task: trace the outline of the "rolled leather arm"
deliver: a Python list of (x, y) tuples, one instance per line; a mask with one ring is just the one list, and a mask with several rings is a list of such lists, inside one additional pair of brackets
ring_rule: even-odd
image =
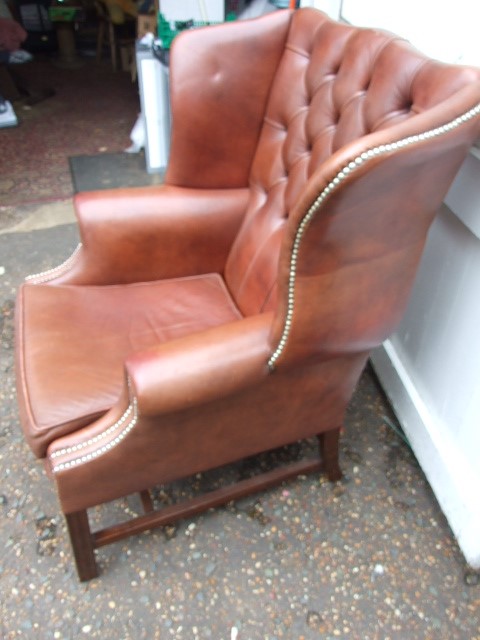
[(81, 193), (76, 195), (74, 202), (82, 243), (81, 248), (65, 269), (60, 269), (51, 280), (57, 284), (84, 284), (99, 285), (146, 281), (212, 272), (222, 272), (228, 253), (242, 221), (249, 195), (248, 189), (206, 190), (160, 185), (151, 187), (129, 188)]
[[(213, 400), (231, 397), (262, 382), (268, 375), (267, 361), (269, 349), (268, 336), (271, 314), (265, 314), (244, 319), (185, 338), (133, 356), (126, 362), (127, 380), (117, 404), (106, 414), (89, 426), (53, 441), (48, 448), (46, 466), (55, 477), (62, 507), (66, 514), (126, 495), (185, 474), (181, 445), (183, 437), (194, 432), (179, 427), (177, 416), (188, 414), (188, 408), (196, 408)], [(185, 456), (195, 456), (195, 451), (187, 444)]]
[[(255, 384), (269, 375), (267, 360), (271, 349), (268, 338), (272, 319), (271, 312), (242, 319), (160, 345), (157, 349), (151, 349), (131, 355), (125, 363), (126, 374), (124, 387), (116, 404), (102, 417), (90, 425), (55, 440), (48, 446), (47, 455), (53, 468), (60, 462), (78, 457), (78, 451), (89, 450), (90, 444), (108, 442), (113, 425), (127, 422), (133, 418), (130, 407), (134, 407), (136, 416), (139, 420), (167, 414), (221, 398)], [(134, 437), (133, 430), (129, 437)]]
[(126, 369), (132, 391), (136, 398), (139, 415), (152, 416), (174, 412), (227, 396), (248, 386), (256, 384), (268, 374), (267, 362), (271, 349), (268, 338), (273, 315), (269, 313), (246, 318), (163, 344), (156, 349), (135, 354), (126, 360)]

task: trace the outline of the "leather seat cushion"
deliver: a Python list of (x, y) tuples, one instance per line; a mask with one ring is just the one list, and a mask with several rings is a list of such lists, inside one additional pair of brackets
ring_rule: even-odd
[(113, 286), (72, 286), (24, 285), (19, 300), (18, 370), (20, 383), (18, 391), (20, 407), (26, 417), (23, 421), (27, 439), (37, 455), (43, 456), (48, 445), (53, 439), (88, 424), (108, 410), (117, 400), (123, 384), (123, 363), (126, 356), (164, 342), (232, 321), (241, 317), (221, 277), (215, 273), (200, 276), (155, 282)]

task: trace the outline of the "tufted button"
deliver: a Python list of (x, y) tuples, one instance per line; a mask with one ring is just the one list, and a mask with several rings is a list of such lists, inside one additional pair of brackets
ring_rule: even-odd
[(333, 127), (337, 127), (340, 121), (342, 115), (342, 111), (339, 109), (337, 109), (332, 112), (331, 121), (331, 123)]
[(310, 156), (313, 150), (313, 146), (314, 144), (311, 138), (307, 138), (306, 142), (305, 143), (305, 154)]

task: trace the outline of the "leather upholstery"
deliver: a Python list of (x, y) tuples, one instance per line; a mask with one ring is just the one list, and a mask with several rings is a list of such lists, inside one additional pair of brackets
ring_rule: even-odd
[(171, 54), (173, 128), (171, 158), (164, 186), (81, 194), (74, 199), (83, 246), (65, 266), (29, 280), (19, 294), (17, 310), (17, 362), (20, 414), (27, 439), (55, 477), (64, 513), (72, 513), (107, 500), (342, 426), (346, 406), (370, 351), (394, 329), (404, 310), (430, 223), (471, 144), (480, 132), (480, 71), (431, 61), (394, 35), (335, 23), (316, 10), (302, 9), (295, 12), (281, 11), (260, 19), (193, 31), (178, 38)]
[[(208, 394), (199, 400), (200, 393), (195, 393), (195, 403), (186, 403), (183, 410), (176, 410), (165, 394), (165, 413), (160, 409), (156, 416), (142, 414), (129, 434), (107, 453), (67, 469), (56, 469), (54, 474), (63, 511), (68, 513), (138, 491), (157, 483), (164, 483), (212, 468), (316, 434), (324, 424), (337, 424), (366, 361), (365, 353), (293, 369), (283, 374), (268, 375), (265, 363), (266, 351), (255, 326), (255, 345), (248, 350), (254, 357), (248, 362), (242, 358), (242, 372), (239, 377), (235, 371), (226, 372), (223, 365), (213, 381), (204, 375), (196, 376), (196, 391), (201, 392), (202, 383)], [(128, 402), (126, 389), (122, 400), (103, 418), (75, 434), (58, 439), (49, 448), (49, 468), (78, 458), (80, 451), (74, 451), (51, 458), (55, 453), (90, 440), (112, 425), (125, 411)], [(81, 449), (82, 454), (88, 454), (97, 444)], [(160, 368), (161, 359), (150, 363)], [(244, 341), (252, 340), (248, 334), (243, 336)], [(223, 393), (227, 386), (230, 395)], [(249, 373), (248, 384), (245, 373)]]
[(274, 308), (278, 257), (284, 228), (293, 208), (316, 170), (339, 149), (371, 133), (397, 125), (456, 93), (462, 86), (479, 78), (475, 70), (462, 70), (430, 61), (394, 35), (338, 24), (309, 10), (294, 13), (282, 57), (272, 85), (261, 135), (250, 175), (251, 200), (245, 223), (237, 238), (227, 263), (226, 279), (241, 310), (247, 314)]
[[(51, 440), (88, 424), (108, 410), (116, 401), (122, 389), (124, 363), (128, 356), (176, 339), (237, 320), (240, 314), (218, 274), (121, 285), (97, 286), (47, 285), (26, 286), (21, 289), (21, 306), (25, 318), (35, 318), (35, 322), (24, 322), (24, 351), (35, 350), (35, 356), (26, 358), (22, 366), (28, 390), (23, 391), (30, 402), (24, 406), (23, 422), (27, 424), (26, 436), (37, 455), (43, 456)], [(43, 311), (50, 308), (57, 310), (53, 317)]]
[(76, 194), (75, 205), (83, 246), (75, 261), (65, 273), (54, 281), (68, 284), (119, 284), (179, 277), (222, 271), (233, 242), (242, 223), (249, 194), (248, 189), (187, 189), (166, 185), (142, 188), (107, 190), (99, 192)]
[(165, 182), (179, 186), (202, 188), (231, 188), (247, 186), (253, 156), (257, 146), (272, 81), (276, 73), (290, 24), (290, 12), (277, 12), (267, 20), (230, 22), (218, 27), (184, 33), (174, 40), (170, 67), (171, 85), (170, 91), (173, 125), (170, 160)]

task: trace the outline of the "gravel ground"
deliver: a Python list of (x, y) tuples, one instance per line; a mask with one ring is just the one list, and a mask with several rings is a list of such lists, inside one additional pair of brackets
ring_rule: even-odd
[[(53, 486), (23, 440), (18, 421), (14, 385), (13, 354), (13, 313), (16, 288), (25, 275), (56, 265), (69, 255), (78, 240), (74, 225), (0, 235), (0, 474), (0, 524), (0, 638), (5, 639), (126, 639), (305, 640), (344, 638), (363, 640), (480, 640), (480, 575), (467, 568), (451, 532), (369, 369), (365, 371), (350, 407), (342, 443), (341, 462), (346, 478), (334, 485), (315, 476), (303, 477), (267, 492), (170, 527), (98, 550), (101, 577), (81, 585), (77, 580), (66, 531)], [(308, 452), (314, 444), (309, 442), (180, 483), (154, 489), (157, 506)], [(95, 509), (90, 515), (95, 526), (141, 512), (140, 500), (135, 496)]]

